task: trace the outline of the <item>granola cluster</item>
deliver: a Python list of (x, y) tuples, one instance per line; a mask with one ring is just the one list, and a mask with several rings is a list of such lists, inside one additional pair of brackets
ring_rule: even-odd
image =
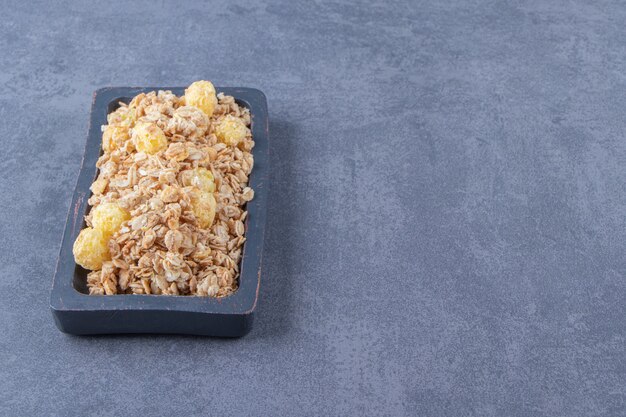
[(254, 197), (253, 190), (247, 186), (253, 162), (249, 109), (238, 106), (233, 97), (217, 93), (209, 81), (198, 81), (189, 86), (184, 96), (178, 97), (167, 90), (137, 95), (128, 105), (121, 103), (119, 108), (108, 116), (108, 125), (103, 126), (102, 155), (97, 163), (99, 174), (91, 187), (93, 194), (88, 202), (92, 207), (86, 219), (88, 227), (82, 230), (73, 246), (76, 263), (90, 270), (87, 283), (91, 294), (147, 294), (192, 295), (219, 297), (228, 295), (237, 289), (242, 248), (245, 241), (245, 204)]

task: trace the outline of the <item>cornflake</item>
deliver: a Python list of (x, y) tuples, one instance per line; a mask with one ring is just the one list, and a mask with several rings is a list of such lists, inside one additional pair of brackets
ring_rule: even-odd
[(223, 297), (237, 290), (242, 247), (245, 241), (245, 204), (253, 198), (254, 192), (248, 185), (248, 178), (253, 166), (252, 141), (249, 109), (238, 106), (233, 97), (217, 94), (209, 81), (200, 81), (192, 84), (181, 98), (168, 91), (162, 91), (138, 94), (128, 105), (121, 103), (119, 108), (108, 116), (108, 125), (103, 126), (103, 153), (97, 163), (99, 174), (91, 187), (93, 193), (89, 201), (92, 208), (86, 219), (88, 227), (81, 232), (74, 245), (74, 254), (77, 263), (90, 270), (87, 281), (90, 294), (154, 294)]

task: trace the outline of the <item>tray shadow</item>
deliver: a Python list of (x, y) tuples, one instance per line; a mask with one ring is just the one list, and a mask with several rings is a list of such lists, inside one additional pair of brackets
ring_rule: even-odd
[(263, 270), (261, 278), (260, 291), (255, 320), (252, 330), (247, 338), (275, 338), (287, 334), (292, 327), (293, 307), (293, 286), (292, 279), (296, 275), (293, 268), (295, 257), (299, 256), (293, 237), (293, 231), (299, 222), (296, 212), (290, 209), (296, 198), (294, 154), (298, 142), (295, 126), (286, 120), (269, 120), (270, 144), (270, 189), (267, 210), (267, 219), (263, 258)]

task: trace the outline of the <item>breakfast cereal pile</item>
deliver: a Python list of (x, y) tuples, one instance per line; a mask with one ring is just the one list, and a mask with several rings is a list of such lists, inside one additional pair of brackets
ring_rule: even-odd
[(122, 103), (117, 110), (108, 115), (108, 125), (102, 127), (102, 154), (97, 163), (99, 175), (92, 185), (91, 209), (86, 218), (87, 227), (81, 231), (74, 244), (73, 251), (76, 263), (91, 271), (87, 279), (90, 294), (154, 294), (223, 297), (237, 290), (242, 247), (245, 241), (245, 204), (253, 198), (254, 192), (248, 185), (248, 177), (253, 167), (253, 142), (249, 126), (251, 121), (248, 109), (238, 106), (233, 97), (217, 93), (209, 81), (198, 81), (190, 85), (180, 98), (167, 90), (136, 95), (128, 105)]

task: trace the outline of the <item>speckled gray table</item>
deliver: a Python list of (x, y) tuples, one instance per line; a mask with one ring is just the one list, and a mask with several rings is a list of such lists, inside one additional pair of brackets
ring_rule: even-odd
[[(383, 2), (283, 2), (184, 3), (177, 6), (104, 2), (90, 7), (60, 2), (2, 2), (3, 17), (0, 22), (0, 272), (0, 416), (234, 415), (626, 416), (626, 189), (626, 6), (616, 1), (519, 1)], [(273, 180), (260, 304), (254, 331), (241, 340), (157, 336), (76, 338), (57, 332), (47, 306), (51, 279), (84, 143), (92, 91), (105, 85), (184, 85), (204, 77), (223, 85), (258, 87), (267, 93), (271, 117)]]

